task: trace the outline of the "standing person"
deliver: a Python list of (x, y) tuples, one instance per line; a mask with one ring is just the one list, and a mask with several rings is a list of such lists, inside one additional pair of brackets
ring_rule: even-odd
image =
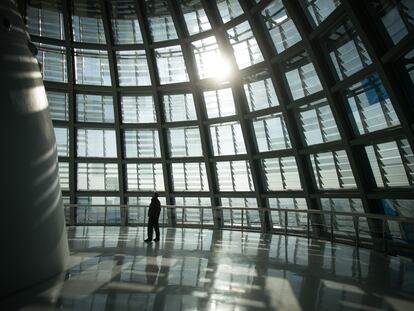
[(156, 236), (154, 240), (157, 243), (160, 239), (159, 222), (158, 222), (161, 210), (161, 205), (159, 199), (158, 201), (158, 196), (159, 196), (157, 192), (155, 192), (151, 200), (151, 202), (149, 206), (148, 217), (147, 239), (143, 241), (147, 243), (152, 243), (153, 230), (155, 230)]

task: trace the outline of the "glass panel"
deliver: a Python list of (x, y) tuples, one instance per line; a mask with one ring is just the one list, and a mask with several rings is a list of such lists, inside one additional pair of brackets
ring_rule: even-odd
[(307, 11), (310, 15), (314, 24), (314, 26), (319, 26), (337, 7), (341, 4), (341, 0), (301, 0), (301, 1), (306, 7)]
[(222, 155), (226, 155), (245, 154), (246, 152), (244, 140), (241, 128), (239, 123), (234, 122), (232, 123), (225, 123), (213, 125), (210, 126), (210, 134), (212, 141), (214, 155), (218, 156)]
[(361, 39), (356, 32), (353, 26), (349, 20), (348, 20), (342, 24), (330, 33), (330, 34), (326, 39), (326, 46), (331, 60), (335, 68), (337, 76), (340, 80), (348, 77), (366, 67), (372, 63), (371, 59)]
[(69, 163), (67, 162), (58, 162), (59, 179), (61, 190), (69, 190)]
[(243, 14), (243, 11), (238, 1), (236, 0), (216, 0), (218, 9), (220, 13), (223, 23), (226, 23), (231, 20)]
[[(222, 207), (234, 207), (240, 209), (224, 209), (223, 214), (224, 226), (241, 226), (253, 228), (261, 228), (261, 220), (259, 215), (259, 211), (256, 199), (254, 198), (220, 198)], [(243, 215), (240, 208), (247, 208), (243, 211)], [(248, 208), (254, 208), (254, 210), (246, 210)]]
[(151, 85), (150, 77), (149, 72), (146, 54), (144, 50), (137, 50), (135, 51), (117, 51), (116, 53), (118, 74), (119, 76), (119, 82), (120, 86), (140, 86)]
[(308, 146), (316, 144), (325, 143), (342, 139), (341, 138), (329, 104), (325, 98), (300, 107), (298, 110), (298, 120), (301, 130), (303, 143)]
[(306, 52), (298, 55), (290, 60), (286, 64), (286, 71), (285, 75), (287, 80), (292, 98), (295, 100), (305, 97), (322, 90), (322, 87), (318, 76), (315, 70), (313, 63), (310, 61)]
[(190, 92), (186, 94), (166, 95), (163, 96), (163, 100), (165, 117), (165, 122), (170, 122), (190, 120), (197, 120), (193, 96)]
[(126, 164), (127, 186), (127, 191), (164, 191), (164, 180), (163, 173), (162, 164), (158, 163), (142, 163), (138, 164)]
[(73, 0), (72, 5), (72, 14), (73, 12), (72, 21), (73, 33), (74, 41), (106, 44), (104, 28), (103, 25), (101, 8), (99, 0)]
[(275, 0), (268, 6), (262, 11), (262, 15), (275, 47), (278, 53), (282, 52), (301, 40), (301, 37), (294, 23), (288, 14), (281, 0)]
[(174, 191), (208, 191), (209, 187), (207, 179), (205, 164), (203, 163), (174, 163), (171, 165), (172, 169), (172, 178), (173, 183), (172, 187)]
[(248, 101), (249, 111), (255, 111), (267, 108), (278, 106), (279, 102), (274, 87), (270, 78), (264, 78), (268, 75), (265, 71), (264, 73), (258, 74), (245, 79), (247, 83), (244, 84), (244, 90)]
[[(414, 200), (398, 199), (381, 199), (380, 202), (383, 208), (385, 215), (412, 218), (414, 217), (414, 210), (413, 208), (414, 204)], [(412, 223), (402, 222), (396, 222), (388, 221), (388, 226), (389, 232), (393, 238), (399, 238), (411, 243), (414, 243), (414, 226)]]
[(146, 4), (146, 11), (149, 24), (150, 34), (153, 42), (168, 40), (176, 39), (178, 37), (175, 28), (171, 15), (168, 8), (168, 4), (166, 0), (145, 0)]
[(118, 168), (117, 164), (113, 163), (77, 163), (77, 190), (96, 190), (100, 191), (109, 190), (119, 190), (118, 175)]
[[(128, 197), (127, 199), (129, 205), (138, 205), (136, 206), (129, 206), (128, 211), (128, 224), (132, 225), (141, 224), (141, 225), (147, 223), (148, 219), (148, 208), (151, 201), (151, 197)], [(167, 223), (167, 214), (163, 208), (160, 216), (159, 223)], [(161, 204), (161, 206), (166, 205), (166, 201), (165, 197), (158, 197)]]
[(58, 156), (69, 156), (69, 135), (68, 128), (56, 127), (54, 127), (54, 131), (56, 139), (56, 141)]
[(379, 144), (377, 144), (365, 147), (366, 152), (377, 187), (405, 187), (414, 185), (414, 156), (407, 139), (395, 141)]
[(127, 158), (153, 158), (161, 156), (160, 149), (159, 141), (158, 130), (148, 129), (141, 129), (137, 130), (125, 130), (124, 134), (125, 142), (125, 152)]
[[(321, 202), (322, 210), (329, 211), (340, 212), (364, 213), (361, 199), (323, 198), (322, 197)], [(330, 214), (324, 214), (324, 218), (327, 231), (330, 232), (331, 224), (332, 219), (332, 226), (335, 233), (343, 234), (352, 236), (355, 235), (356, 227), (353, 218), (349, 216), (339, 215), (333, 215), (331, 220)], [(358, 226), (360, 235), (368, 236), (370, 231), (368, 225), (366, 218), (359, 218)]]
[(296, 161), (294, 157), (284, 157), (280, 158), (263, 159), (262, 164), (265, 176), (266, 191), (300, 190), (302, 189), (301, 185), (297, 166)]
[(59, 0), (29, 0), (27, 4), (26, 10), (27, 18), (27, 27), (30, 34), (39, 36), (52, 38), (57, 39), (64, 40), (64, 24), (62, 12), (62, 2)]
[(233, 48), (235, 58), (239, 69), (242, 69), (263, 61), (263, 57), (260, 50), (256, 40), (250, 27), (249, 23), (246, 21), (232, 28), (227, 31), (230, 42)]
[(211, 36), (191, 43), (195, 57), (197, 66), (198, 75), (200, 79), (211, 78), (216, 78), (222, 80), (226, 80), (230, 75), (230, 66), (227, 60), (221, 53), (216, 40), (215, 36)]
[(213, 225), (213, 216), (211, 208), (201, 208), (204, 206), (211, 206), (210, 198), (204, 197), (174, 197), (175, 205), (180, 206), (184, 206), (199, 207), (197, 208), (184, 208), (186, 209), (178, 208), (176, 209), (177, 223), (204, 225)]
[[(98, 224), (102, 225), (107, 224), (120, 225), (120, 207), (116, 207), (104, 206), (107, 205), (120, 205), (120, 197), (91, 197), (81, 196), (77, 198), (78, 207), (76, 209), (76, 225)], [(102, 205), (100, 206), (92, 206), (90, 205)]]
[(395, 126), (400, 124), (390, 99), (378, 75), (374, 74), (366, 77), (366, 78), (347, 89), (346, 93), (346, 97), (348, 104), (349, 113), (351, 114), (351, 121), (353, 121), (353, 128), (355, 133), (360, 135), (390, 127)]
[(107, 51), (98, 50), (75, 49), (75, 61), (76, 79), (76, 83), (79, 84), (102, 85), (109, 86), (111, 85), (108, 56)]
[(181, 127), (179, 128), (169, 128), (167, 133), (168, 135), (168, 147), (171, 157), (187, 157), (202, 156), (202, 149), (199, 130), (198, 127)]
[(172, 46), (170, 47), (155, 49), (155, 54), (157, 65), (160, 82), (161, 84), (165, 84), (182, 82), (189, 81), (186, 66), (184, 60), (182, 51), (180, 46)]
[(283, 115), (281, 113), (268, 116), (258, 117), (253, 120), (254, 129), (259, 152), (278, 150), (291, 148), (291, 144), (284, 120)]
[(186, 23), (189, 34), (192, 35), (211, 29), (211, 26), (209, 22), (204, 9), (202, 5), (200, 0), (180, 0), (181, 9)]
[(114, 123), (114, 115), (113, 100), (112, 96), (93, 95), (85, 94), (76, 94), (76, 101), (77, 121), (82, 122), (89, 122), (110, 123)]
[(143, 43), (143, 40), (139, 24), (136, 13), (135, 6), (136, 2), (133, 0), (117, 0), (115, 1), (111, 1), (111, 14), (112, 30), (115, 44), (132, 44)]
[(156, 115), (155, 110), (154, 101), (152, 96), (122, 96), (121, 100), (122, 114), (122, 123), (152, 123), (156, 122)]
[(216, 170), (219, 187), (219, 191), (254, 191), (254, 187), (253, 183), (250, 169), (249, 162), (245, 161), (228, 161), (224, 162), (216, 162)]
[(67, 82), (66, 52), (66, 48), (59, 46), (55, 46), (39, 43), (35, 43), (38, 49), (38, 53), (36, 57), (41, 66), (41, 71), (43, 78), (43, 80), (47, 81), (60, 82)]
[(310, 156), (313, 168), (314, 174), (318, 189), (327, 189), (350, 188), (356, 188), (356, 185), (352, 170), (347, 155), (345, 151), (339, 150), (341, 151), (337, 151), (315, 154)]
[(204, 97), (208, 118), (224, 117), (236, 114), (235, 110), (234, 101), (231, 89), (227, 88), (228, 89), (223, 89), (204, 92)]
[(68, 121), (69, 119), (69, 109), (68, 94), (63, 92), (59, 92), (51, 91), (47, 90), (46, 92), (48, 101), (49, 112), (52, 119), (53, 120)]
[(413, 30), (414, 24), (414, 2), (411, 0), (375, 0), (371, 1), (387, 32), (393, 43), (396, 44), (404, 38), (409, 32)]
[[(285, 212), (281, 211), (271, 211), (272, 228), (281, 229), (287, 225), (288, 229), (300, 229), (304, 230), (307, 229), (307, 214), (303, 213), (287, 212), (287, 224), (285, 224)], [(268, 201), (269, 207), (272, 209), (286, 209), (307, 210), (308, 208), (305, 198), (269, 198)]]
[(77, 155), (80, 157), (117, 157), (115, 130), (105, 129), (77, 129)]

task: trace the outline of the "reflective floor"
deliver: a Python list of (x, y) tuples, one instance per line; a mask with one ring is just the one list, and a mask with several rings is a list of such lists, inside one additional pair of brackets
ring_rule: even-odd
[(276, 235), (263, 236), (259, 233), (228, 231), (217, 231), (193, 229), (162, 229), (162, 241), (148, 245), (143, 242), (146, 236), (144, 228), (92, 227), (73, 227), (68, 229), (69, 243), (71, 251), (71, 262), (67, 273), (54, 283), (46, 286), (33, 297), (28, 296), (8, 303), (1, 310), (17, 309), (22, 310), (217, 310), (400, 310), (414, 310), (414, 263), (406, 258), (385, 256), (366, 249), (356, 249), (350, 246), (296, 237), (287, 237)]

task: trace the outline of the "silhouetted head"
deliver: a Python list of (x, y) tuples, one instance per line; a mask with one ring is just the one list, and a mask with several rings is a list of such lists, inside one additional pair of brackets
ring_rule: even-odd
[(158, 198), (159, 196), (160, 195), (156, 192), (154, 192), (153, 197), (154, 198)]

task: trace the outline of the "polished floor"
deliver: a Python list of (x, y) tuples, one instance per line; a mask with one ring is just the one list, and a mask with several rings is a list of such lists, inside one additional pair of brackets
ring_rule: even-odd
[(93, 227), (72, 227), (67, 230), (72, 257), (67, 273), (59, 278), (44, 284), (30, 294), (14, 297), (0, 304), (0, 310), (163, 310), (167, 311), (184, 310), (362, 310), (414, 310), (414, 262), (404, 257), (388, 257), (366, 249), (358, 249), (345, 245), (296, 237), (287, 237), (276, 235), (265, 236), (260, 233), (190, 229), (162, 229), (162, 241), (148, 245), (143, 242), (145, 235), (145, 228)]

